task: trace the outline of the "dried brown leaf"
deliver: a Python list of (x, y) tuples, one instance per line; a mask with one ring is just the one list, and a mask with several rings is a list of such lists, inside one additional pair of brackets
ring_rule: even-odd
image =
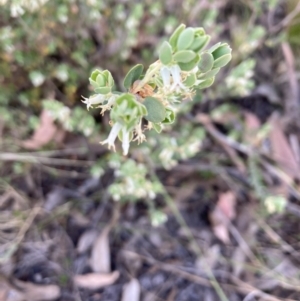
[(137, 279), (133, 278), (129, 283), (125, 284), (123, 290), (122, 297), (121, 301), (139, 301), (140, 299), (140, 291), (141, 291), (139, 282)]
[(57, 127), (54, 123), (54, 121), (49, 112), (45, 110), (44, 109), (41, 113), (40, 118), (40, 124), (38, 128), (36, 129), (31, 138), (27, 140), (22, 142), (22, 146), (25, 148), (30, 149), (38, 149), (53, 140), (60, 141), (62, 141), (64, 136), (64, 131), (61, 130), (57, 128)]
[(219, 209), (229, 220), (233, 220), (235, 218), (236, 214), (235, 208), (236, 202), (236, 198), (235, 194), (231, 191), (227, 191), (229, 192), (219, 194), (219, 197), (216, 208)]
[(90, 264), (91, 267), (94, 272), (99, 273), (109, 273), (111, 270), (110, 253), (109, 240), (109, 236), (110, 226), (105, 227), (103, 230), (96, 240), (93, 246), (91, 255)]
[(97, 231), (92, 229), (93, 230), (88, 230), (83, 233), (80, 237), (77, 246), (77, 250), (78, 254), (80, 254), (84, 253), (89, 250), (95, 241), (95, 240), (97, 237)]
[(15, 280), (14, 282), (15, 284), (22, 292), (25, 300), (36, 301), (48, 301), (55, 300), (60, 297), (61, 293), (60, 288), (56, 285), (38, 285), (28, 282), (23, 282), (19, 280)]
[(23, 294), (14, 288), (2, 277), (0, 277), (0, 301), (25, 301)]
[(245, 128), (244, 141), (254, 146), (258, 143), (256, 134), (259, 129), (261, 125), (260, 121), (257, 116), (250, 112), (244, 112), (245, 120)]
[(226, 243), (230, 243), (228, 228), (230, 221), (234, 219), (236, 215), (235, 207), (236, 203), (236, 197), (234, 193), (230, 191), (220, 194), (218, 201), (214, 210), (210, 215), (210, 220), (212, 224), (214, 233), (222, 242)]
[(270, 121), (271, 129), (269, 136), (271, 144), (273, 157), (284, 172), (293, 178), (299, 178), (299, 167), (295, 158), (293, 152), (283, 131), (280, 121), (279, 114), (273, 114)]
[(118, 278), (119, 277), (119, 273), (118, 271), (114, 271), (114, 272), (107, 274), (103, 274), (93, 273), (81, 275), (76, 275), (74, 278), (74, 282), (78, 287), (87, 289), (94, 290), (113, 284)]

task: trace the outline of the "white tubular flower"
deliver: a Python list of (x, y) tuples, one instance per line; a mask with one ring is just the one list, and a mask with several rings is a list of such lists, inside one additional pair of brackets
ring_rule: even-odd
[(163, 81), (164, 87), (168, 88), (169, 86), (170, 88), (171, 76), (170, 71), (168, 67), (164, 66), (160, 69), (161, 76)]
[(169, 68), (169, 69), (172, 75), (173, 80), (173, 84), (172, 85), (171, 90), (175, 89), (178, 85), (181, 89), (186, 90), (186, 87), (183, 85), (181, 77), (181, 70), (179, 66), (178, 65), (174, 65)]
[(115, 101), (117, 97), (116, 95), (112, 95), (108, 100), (108, 102), (104, 105), (98, 106), (102, 109), (101, 111), (101, 115), (104, 115), (104, 113), (106, 110), (110, 110), (115, 103)]
[(146, 141), (146, 137), (143, 133), (142, 129), (142, 125), (141, 120), (138, 125), (135, 126), (135, 130), (136, 136), (134, 140), (132, 141), (138, 141), (138, 144), (143, 143), (141, 142)]
[(89, 110), (89, 108), (93, 106), (98, 104), (102, 104), (105, 99), (105, 96), (100, 94), (96, 94), (98, 95), (94, 95), (88, 98), (86, 98), (82, 96), (84, 100), (81, 101), (87, 105), (87, 110)]
[[(112, 148), (115, 152), (115, 147), (114, 143), (116, 138), (117, 138), (118, 134), (122, 128), (122, 124), (118, 122), (116, 122), (113, 126), (107, 139), (100, 143), (103, 144), (101, 145), (108, 144), (108, 148), (110, 149)], [(128, 139), (129, 141), (129, 138)], [(129, 146), (128, 147), (129, 149)]]
[(129, 132), (125, 129), (127, 128), (123, 128), (122, 131), (122, 141), (123, 155), (127, 156), (126, 155), (128, 154), (130, 142), (129, 139)]

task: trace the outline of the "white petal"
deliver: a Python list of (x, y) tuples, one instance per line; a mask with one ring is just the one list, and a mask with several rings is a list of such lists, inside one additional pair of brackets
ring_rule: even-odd
[(172, 90), (176, 88), (176, 86), (178, 86), (182, 89), (186, 90), (186, 88), (183, 84), (181, 80), (181, 70), (179, 66), (178, 65), (174, 65), (170, 67), (170, 69), (173, 79), (173, 84), (171, 88)]
[(165, 87), (169, 87), (170, 85), (170, 71), (168, 67), (164, 66), (163, 66), (160, 71), (162, 77), (163, 83)]
[(172, 75), (173, 79), (173, 82), (177, 84), (179, 84), (181, 81), (181, 76), (180, 74), (181, 70), (179, 66), (178, 65), (174, 65), (170, 67), (170, 71)]
[(123, 134), (122, 140), (123, 155), (127, 155), (129, 150), (130, 141), (129, 140), (129, 132), (125, 129), (127, 128), (123, 128), (122, 132)]

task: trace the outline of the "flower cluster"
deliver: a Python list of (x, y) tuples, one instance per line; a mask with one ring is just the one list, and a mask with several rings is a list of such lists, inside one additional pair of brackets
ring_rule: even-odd
[[(205, 32), (203, 28), (187, 28), (183, 23), (174, 32), (168, 41), (163, 42), (159, 50), (159, 60), (150, 65), (145, 74), (143, 65), (139, 64), (133, 67), (126, 75), (123, 84), (127, 92), (123, 93), (114, 90), (114, 79), (108, 70), (94, 70), (89, 79), (96, 93), (88, 98), (83, 98), (83, 102), (87, 105), (87, 109), (92, 108), (101, 108), (101, 115), (109, 109), (112, 128), (108, 138), (101, 143), (108, 144), (109, 148), (115, 149), (115, 141), (117, 137), (122, 141), (123, 154), (128, 155), (130, 142), (136, 140), (140, 143), (146, 140), (144, 133), (146, 129), (155, 129), (158, 133), (162, 131), (164, 125), (173, 123), (176, 116), (176, 104), (183, 99), (192, 98), (198, 89), (204, 89), (213, 84), (216, 75), (231, 59), (231, 49), (227, 43), (218, 43), (207, 50), (205, 49), (211, 39)], [(149, 123), (143, 129), (143, 118)]]

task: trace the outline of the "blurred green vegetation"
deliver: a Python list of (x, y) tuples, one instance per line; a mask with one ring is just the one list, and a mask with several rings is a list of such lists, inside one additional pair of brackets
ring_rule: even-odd
[[(119, 90), (124, 76), (133, 64), (142, 63), (147, 66), (157, 59), (157, 50), (161, 44), (181, 22), (191, 26), (203, 26), (208, 34), (212, 36), (212, 43), (220, 40), (229, 43), (233, 50), (233, 61), (222, 72), (217, 81), (209, 90), (196, 96), (193, 102), (185, 103), (182, 115), (174, 126), (167, 128), (161, 136), (151, 132), (147, 142), (137, 147), (132, 152), (132, 156), (137, 158), (150, 156), (154, 166), (173, 167), (181, 160), (185, 160), (198, 154), (205, 136), (204, 129), (189, 122), (185, 115), (192, 111), (197, 105), (211, 99), (221, 98), (225, 101), (233, 97), (242, 97), (250, 94), (257, 85), (263, 83), (261, 77), (268, 83), (275, 72), (255, 77), (255, 70), (260, 70), (260, 62), (267, 57), (272, 60), (271, 65), (278, 64), (278, 58), (274, 63), (272, 58), (278, 56), (280, 42), (289, 41), (295, 48), (299, 43), (299, 12), (272, 33), (273, 28), (298, 6), (298, 1), (262, 0), (226, 0), (199, 1), (193, 0), (177, 1), (173, 0), (159, 1), (145, 1), (48, 0), (0, 0), (0, 118), (3, 123), (1, 151), (18, 151), (22, 149), (19, 142), (28, 138), (38, 125), (40, 112), (45, 109), (51, 112), (53, 117), (66, 131), (82, 134), (94, 142), (102, 141), (110, 127), (105, 119), (87, 112), (80, 100), (82, 95), (92, 94), (89, 88), (88, 78), (93, 68), (108, 69), (112, 72)], [(109, 166), (118, 166), (113, 163), (127, 161), (119, 154), (107, 154), (98, 161), (99, 170), (93, 168), (91, 172), (98, 173)], [(122, 186), (122, 176), (130, 165), (133, 169), (140, 167), (132, 161), (128, 161), (120, 170), (117, 182), (110, 190), (115, 191)], [(150, 185), (147, 180), (140, 185)], [(133, 179), (137, 184), (142, 179)], [(144, 169), (140, 177), (146, 176)], [(117, 190), (116, 195), (123, 194)], [(137, 159), (145, 163), (145, 159)]]

